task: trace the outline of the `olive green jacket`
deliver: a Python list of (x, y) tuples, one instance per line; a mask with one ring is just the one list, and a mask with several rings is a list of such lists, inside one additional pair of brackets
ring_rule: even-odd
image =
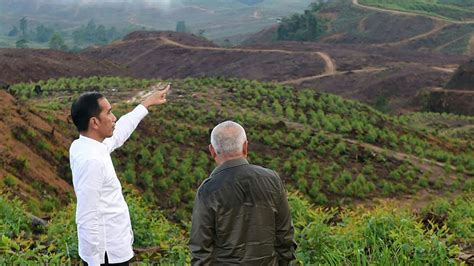
[(227, 161), (217, 167), (198, 189), (194, 205), (192, 217), (192, 226), (189, 246), (192, 254), (191, 265), (227, 265), (231, 264), (250, 265), (288, 265), (295, 257), (296, 244), (293, 239), (294, 231), (285, 188), (279, 176), (273, 171), (259, 166), (251, 165), (244, 158)]

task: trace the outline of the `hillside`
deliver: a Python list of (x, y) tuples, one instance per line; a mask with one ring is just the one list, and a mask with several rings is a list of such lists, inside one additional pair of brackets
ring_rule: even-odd
[[(136, 32), (128, 35), (122, 40), (106, 46), (91, 48), (79, 54), (72, 54), (47, 50), (35, 50), (29, 49), (17, 50), (5, 49), (0, 51), (0, 62), (5, 62), (5, 69), (9, 70), (0, 73), (0, 80), (10, 83), (21, 81), (34, 81), (62, 76), (73, 76), (86, 77), (98, 73), (105, 75), (129, 76), (137, 78), (179, 78), (212, 76), (233, 77), (265, 81), (271, 81), (300, 88), (313, 88), (318, 91), (333, 93), (349, 98), (363, 101), (387, 112), (396, 113), (425, 109), (424, 105), (415, 99), (422, 89), (428, 87), (443, 87), (449, 80), (458, 65), (466, 61), (466, 57), (396, 49), (389, 47), (373, 47), (364, 45), (328, 44), (305, 42), (284, 42), (249, 45), (229, 48), (220, 47), (211, 42), (193, 35), (173, 32)], [(10, 58), (14, 55), (17, 59), (13, 65)]]
[[(174, 81), (174, 104), (165, 106), (156, 117), (153, 113), (139, 129), (137, 136), (133, 137), (129, 145), (117, 153), (117, 166), (129, 182), (136, 184), (152, 196), (154, 191), (158, 195), (177, 196), (198, 184), (213, 167), (206, 154), (207, 130), (221, 120), (231, 118), (249, 126), (248, 133), (252, 143), (253, 151), (250, 156), (253, 161), (275, 166), (286, 182), (303, 192), (308, 192), (318, 202), (335, 204), (356, 198), (360, 199), (414, 193), (425, 188), (442, 188), (455, 182), (458, 189), (473, 173), (472, 142), (469, 138), (464, 141), (426, 134), (411, 128), (402, 121), (382, 114), (364, 105), (329, 95), (316, 93), (310, 90), (297, 91), (285, 86), (231, 79), (187, 79)], [(30, 100), (34, 108), (44, 108), (50, 115), (67, 111), (68, 95), (59, 88), (68, 87), (70, 91), (81, 91), (89, 88), (108, 89), (112, 102), (126, 100), (127, 90), (131, 98), (136, 92), (135, 88), (145, 87), (153, 81), (112, 78), (91, 78), (87, 79), (62, 79), (39, 83), (47, 94), (57, 99), (46, 104), (35, 97)], [(369, 192), (353, 191), (350, 184), (360, 173), (370, 186)], [(28, 96), (32, 85), (18, 84), (10, 89), (19, 97)], [(161, 201), (162, 207), (168, 208), (193, 199), (189, 194), (184, 199), (173, 198), (171, 202)], [(194, 165), (196, 175), (182, 181), (187, 170)], [(322, 175), (328, 179), (317, 185), (309, 178)], [(410, 171), (410, 176), (390, 179), (401, 171)], [(153, 176), (164, 174), (169, 178), (155, 183)], [(117, 113), (123, 113), (128, 105), (118, 105)], [(68, 133), (72, 129), (65, 124), (60, 124)], [(399, 178), (408, 178), (406, 185), (400, 182)], [(171, 186), (175, 180), (180, 182), (180, 187)], [(185, 166), (182, 161), (199, 163)], [(419, 182), (418, 186), (406, 186), (412, 182)], [(118, 158), (136, 158), (132, 162)], [(287, 150), (286, 155), (279, 154), (279, 150)], [(69, 141), (76, 135), (69, 133)], [(48, 111), (48, 105), (55, 109)], [(141, 173), (140, 178), (134, 173)], [(385, 180), (382, 187), (381, 178)]]
[[(393, 10), (392, 6), (402, 3), (418, 7), (423, 6), (418, 3), (413, 5), (413, 1), (366, 1), (346, 0), (334, 0), (319, 6), (316, 11), (312, 12), (319, 23), (323, 26), (324, 30), (315, 41), (320, 43), (343, 44), (361, 44), (379, 47), (388, 47), (392, 49), (400, 49), (436, 52), (434, 53), (463, 54), (472, 55), (474, 51), (474, 39), (472, 33), (474, 29), (474, 21), (461, 21), (442, 19), (434, 15), (426, 14), (420, 14), (415, 11), (411, 12), (404, 12)], [(271, 40), (276, 40), (278, 28), (272, 27), (250, 36), (244, 43), (265, 43)], [(458, 7), (452, 15), (459, 18), (464, 11)], [(294, 27), (292, 31), (294, 34), (303, 28)], [(365, 2), (374, 3), (377, 7), (366, 5)], [(383, 4), (389, 2), (394, 5)], [(419, 1), (426, 3), (430, 1)]]
[[(113, 159), (122, 182), (130, 185), (131, 193), (139, 193), (143, 205), (130, 211), (146, 211), (133, 219), (140, 224), (136, 226), (139, 247), (152, 247), (156, 242), (142, 235), (147, 217), (153, 215), (147, 204), (157, 204), (163, 213), (154, 230), (163, 231), (188, 223), (195, 190), (214, 167), (206, 151), (209, 131), (219, 120), (232, 119), (241, 122), (247, 130), (250, 143), (250, 162), (270, 167), (278, 171), (290, 191), (302, 193), (304, 198), (317, 205), (346, 207), (357, 204), (373, 206), (377, 199), (393, 199), (417, 208), (427, 208), (433, 197), (450, 197), (472, 191), (474, 170), (473, 145), (472, 138), (453, 138), (425, 132), (411, 127), (407, 121), (382, 114), (365, 105), (338, 97), (309, 90), (298, 91), (286, 86), (235, 79), (212, 78), (173, 80), (174, 88), (168, 104), (148, 116), (124, 147), (114, 154)], [(114, 105), (115, 115), (121, 115), (134, 106), (126, 102), (138, 93), (137, 88), (144, 88), (157, 81), (116, 78), (95, 77), (84, 79), (61, 79), (39, 82), (47, 96), (33, 96), (31, 84), (17, 84), (10, 89), (18, 97), (29, 98), (22, 104), (42, 116), (52, 117), (55, 128), (54, 136), (65, 136), (63, 142), (57, 143), (48, 139), (51, 148), (45, 150), (54, 154), (62, 154), (64, 149), (77, 134), (64, 119), (72, 98), (82, 91), (94, 88), (104, 91)], [(63, 235), (58, 230), (66, 225), (71, 236), (75, 235), (71, 207), (59, 212), (63, 203), (41, 211), (33, 204), (28, 203), (41, 196), (21, 188), (30, 178), (28, 172), (9, 171), (15, 178), (2, 177), (2, 197), (26, 199), (23, 208), (38, 215), (56, 213), (47, 233)], [(164, 241), (170, 241), (183, 248), (172, 252), (166, 248), (149, 250), (156, 260), (186, 255), (184, 233), (173, 233), (174, 237)], [(24, 125), (26, 133), (20, 137), (23, 143), (36, 141), (40, 132), (36, 121)], [(44, 178), (50, 174), (37, 172), (44, 175), (34, 179), (48, 191), (59, 190), (58, 185)], [(56, 174), (69, 183), (67, 157), (59, 157), (64, 170), (56, 169)], [(299, 259), (309, 262), (317, 258), (309, 253), (313, 248), (302, 245)], [(46, 151), (33, 148), (22, 160), (33, 167), (36, 154)], [(466, 249), (466, 237), (473, 233), (461, 228), (456, 241)], [(53, 250), (64, 253), (64, 243), (46, 240), (44, 246), (53, 245)], [(3, 169), (16, 169), (14, 160), (3, 163)], [(63, 191), (59, 194), (73, 200), (72, 194)], [(15, 124), (5, 123), (6, 130), (13, 128)], [(74, 247), (74, 237), (65, 242)], [(349, 255), (340, 259), (351, 261), (355, 260)], [(325, 217), (332, 220), (333, 214), (328, 213)], [(40, 248), (28, 252), (45, 252)], [(130, 201), (134, 203), (136, 199), (131, 195)], [(300, 242), (308, 238), (301, 235)], [(352, 219), (362, 219), (358, 215)], [(70, 191), (70, 184), (65, 187)]]
[[(2, 116), (0, 123), (0, 129), (2, 133), (0, 144), (2, 156), (0, 174), (3, 183), (8, 184), (15, 187), (15, 194), (21, 198), (27, 205), (30, 211), (38, 215), (47, 213), (59, 207), (69, 200), (69, 196), (72, 191), (68, 162), (67, 149), (71, 142), (71, 137), (63, 134), (70, 131), (58, 125), (64, 124), (64, 116), (59, 113), (53, 116), (47, 111), (39, 112), (44, 104), (39, 102), (37, 107), (27, 106), (2, 90), (0, 94), (0, 112)], [(53, 107), (48, 104), (48, 108)]]
[(96, 75), (126, 75), (127, 71), (123, 67), (104, 60), (100, 61), (96, 59), (78, 54), (64, 52), (53, 50), (29, 49), (0, 49), (0, 69), (2, 69), (0, 76), (0, 81), (11, 84), (19, 82), (32, 81), (36, 81), (47, 78), (69, 77), (80, 76), (84, 77)]
[(415, 0), (416, 1), (400, 0), (395, 1), (393, 0), (353, 0), (354, 3), (359, 4), (358, 2), (367, 6), (378, 8), (380, 8), (375, 10), (390, 10), (401, 11), (400, 14), (418, 14), (439, 19), (443, 19), (449, 21), (464, 23), (474, 22), (474, 2), (460, 0), (448, 1), (437, 1)]
[[(270, 81), (274, 80), (291, 79), (299, 75), (308, 75), (324, 71), (324, 61), (316, 54), (310, 57), (311, 53), (307, 52), (295, 52), (278, 49), (246, 49), (218, 47), (195, 36), (170, 32), (152, 32), (150, 33), (138, 33), (129, 35), (122, 41), (111, 45), (88, 50), (83, 55), (104, 60), (108, 60), (127, 66), (133, 77), (142, 78), (151, 78), (155, 77), (166, 78), (177, 78), (211, 76), (217, 76), (232, 77)], [(296, 72), (296, 68), (302, 65), (306, 67)]]

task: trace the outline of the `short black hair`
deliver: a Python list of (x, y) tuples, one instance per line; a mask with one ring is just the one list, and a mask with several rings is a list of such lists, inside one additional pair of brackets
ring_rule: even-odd
[(97, 92), (87, 92), (79, 96), (79, 98), (74, 101), (71, 107), (71, 117), (76, 127), (79, 132), (86, 131), (88, 128), (90, 118), (94, 117), (98, 117), (101, 111), (102, 111), (100, 106), (98, 100), (104, 97), (103, 95)]

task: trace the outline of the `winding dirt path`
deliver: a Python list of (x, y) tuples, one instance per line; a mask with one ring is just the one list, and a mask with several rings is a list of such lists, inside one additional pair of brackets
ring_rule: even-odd
[(380, 8), (378, 7), (368, 6), (360, 4), (358, 0), (352, 0), (352, 4), (360, 8), (381, 12), (394, 14), (398, 15), (413, 16), (421, 16), (430, 18), (434, 20), (452, 23), (455, 24), (474, 24), (474, 20), (461, 21), (451, 20), (445, 18), (432, 16), (428, 15), (403, 11), (388, 9)]
[(430, 67), (434, 70), (435, 70), (447, 73), (454, 73), (457, 69), (457, 67), (450, 68), (448, 67), (440, 67), (432, 66), (434, 67)]
[(324, 61), (325, 65), (325, 69), (324, 73), (319, 75), (334, 75), (337, 73), (335, 61), (326, 53), (322, 52), (295, 51), (291, 51), (280, 49), (264, 49), (242, 48), (231, 48), (215, 47), (197, 46), (193, 46), (182, 44), (164, 37), (160, 37), (161, 41), (166, 44), (192, 50), (200, 50), (223, 51), (234, 51), (252, 53), (276, 53), (289, 54), (308, 55), (317, 56)]
[(303, 77), (295, 79), (278, 82), (278, 83), (283, 85), (296, 84), (300, 84), (305, 81), (323, 78), (325, 77), (338, 75), (380, 72), (386, 70), (386, 67), (371, 67), (360, 69), (345, 71), (337, 71), (336, 62), (330, 56), (330, 55), (324, 52), (298, 51), (291, 51), (280, 49), (264, 49), (242, 48), (228, 48), (220, 47), (198, 46), (193, 46), (180, 43), (165, 37), (159, 37), (158, 39), (154, 38), (154, 40), (158, 42), (156, 46), (144, 52), (126, 64), (130, 65), (154, 52), (157, 49), (164, 45), (169, 45), (191, 50), (220, 51), (232, 51), (252, 53), (271, 53), (292, 54), (316, 56), (324, 61), (325, 65), (323, 73), (311, 76)]
[(474, 94), (474, 90), (462, 90), (446, 89), (438, 87), (433, 87), (435, 88), (430, 88), (429, 91), (436, 92), (456, 93), (465, 94)]
[(378, 44), (374, 46), (380, 47), (383, 46), (393, 46), (402, 45), (410, 42), (429, 37), (441, 31), (445, 28), (451, 24), (444, 22), (446, 21), (439, 21), (435, 20), (435, 26), (430, 31), (404, 39), (395, 42)]
[(303, 82), (311, 80), (320, 79), (325, 77), (338, 75), (349, 74), (371, 73), (384, 71), (388, 68), (384, 67), (376, 68), (372, 67), (368, 67), (368, 68), (359, 69), (355, 70), (343, 71), (338, 71), (328, 74), (323, 74), (312, 76), (306, 77), (290, 80), (279, 82), (279, 84), (285, 85), (296, 84), (300, 84)]
[(332, 75), (336, 74), (336, 65), (335, 63), (329, 55), (323, 52), (316, 52), (325, 62), (325, 72), (324, 74), (328, 75)]
[(461, 40), (466, 37), (467, 34), (464, 34), (459, 37), (452, 40), (448, 42), (436, 47), (434, 50), (436, 51), (440, 51), (445, 48), (454, 43)]

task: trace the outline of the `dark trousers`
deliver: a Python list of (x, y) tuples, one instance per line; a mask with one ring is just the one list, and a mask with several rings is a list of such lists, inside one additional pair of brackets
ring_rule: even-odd
[[(107, 251), (105, 254), (105, 263), (100, 265), (103, 266), (128, 266), (130, 261), (128, 261), (120, 263), (113, 263), (113, 264), (108, 262), (108, 260)], [(84, 266), (88, 266), (87, 262), (83, 261), (82, 261), (84, 265)]]

